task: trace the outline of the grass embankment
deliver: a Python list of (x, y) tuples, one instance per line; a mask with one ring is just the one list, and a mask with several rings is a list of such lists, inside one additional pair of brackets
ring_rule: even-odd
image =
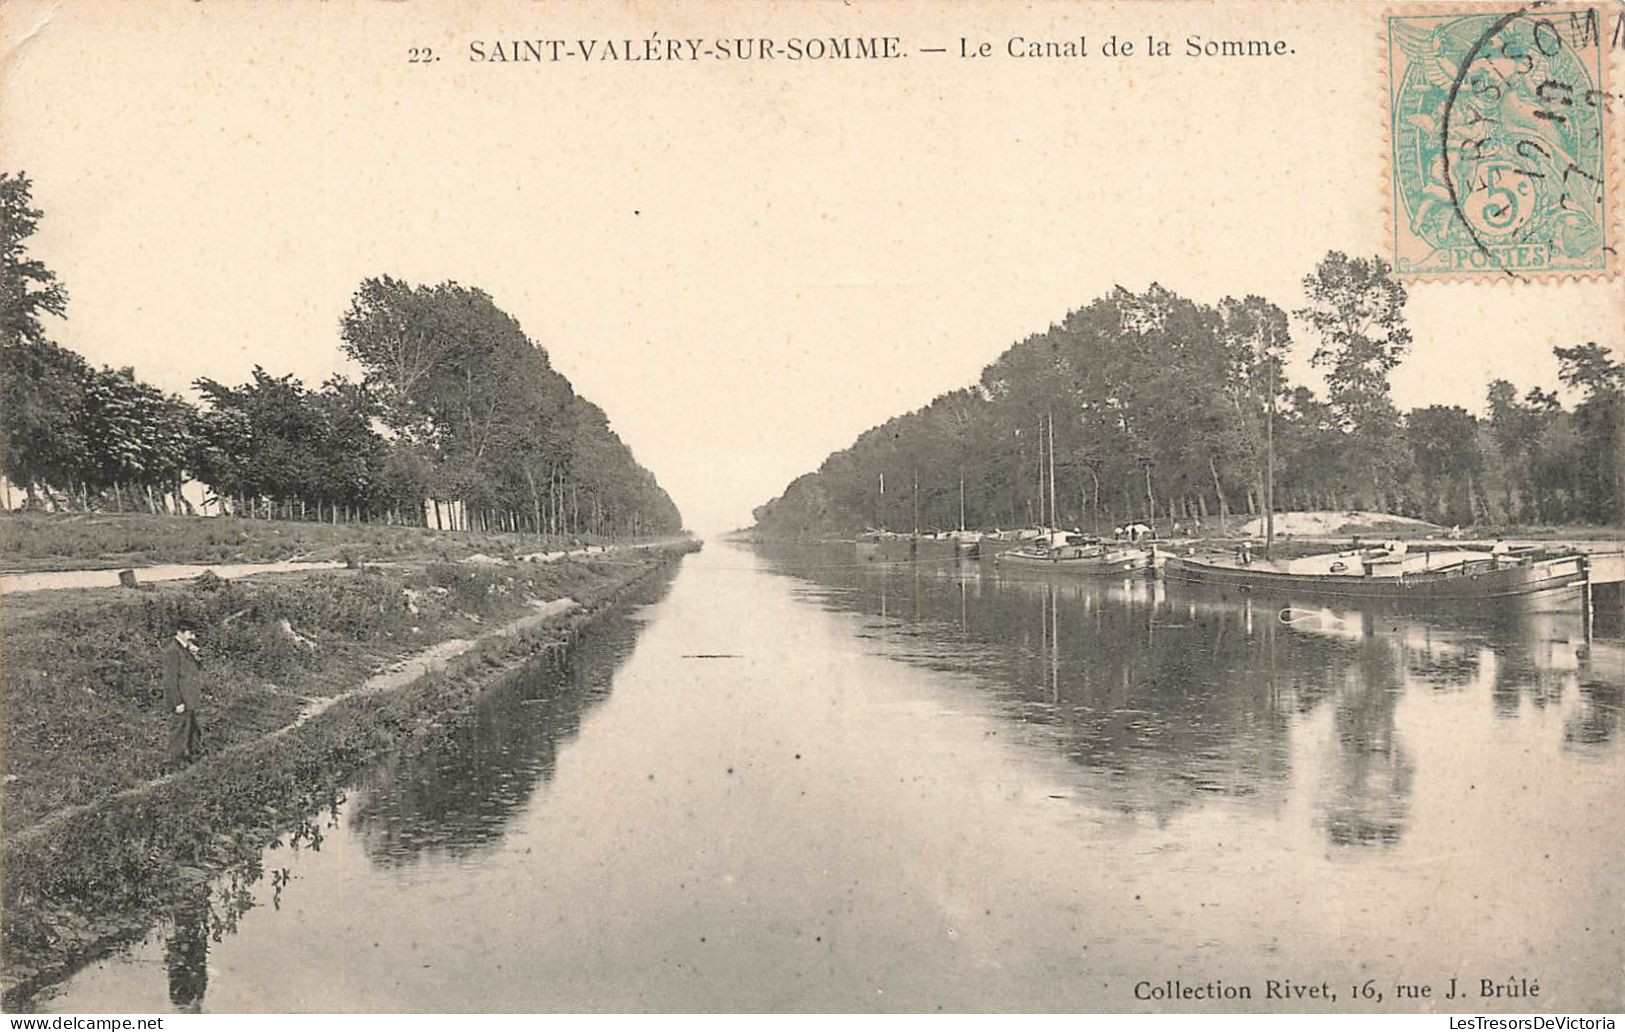
[(414, 559), (455, 560), (477, 553), (501, 556), (567, 548), (574, 544), (608, 544), (610, 540), (592, 535), (548, 536), (508, 533), (451, 532), (399, 526), (132, 514), (60, 514), (0, 512), (0, 571), (17, 572), (89, 568), (114, 568), (163, 563), (227, 563), (289, 560), (342, 561), (348, 556), (375, 561)]
[[(0, 597), (6, 649), (0, 710), (6, 714), (3, 766), (3, 983), (8, 1007), (98, 949), (140, 932), (176, 898), (209, 874), (254, 859), (277, 834), (302, 820), (336, 793), (359, 766), (384, 751), (454, 726), (493, 675), (566, 638), (632, 584), (664, 566), (687, 545), (544, 563), (500, 566), (446, 563), (223, 581), (208, 577), (151, 588), (48, 592)], [(205, 662), (205, 705), (200, 709), (209, 755), (177, 776), (161, 778), (166, 716), (159, 688), (161, 649), (183, 617), (197, 624)], [(493, 636), (437, 673), (389, 691), (355, 692), (368, 677), (441, 641), (475, 638), (538, 611), (538, 602), (573, 598), (580, 606), (519, 636)]]

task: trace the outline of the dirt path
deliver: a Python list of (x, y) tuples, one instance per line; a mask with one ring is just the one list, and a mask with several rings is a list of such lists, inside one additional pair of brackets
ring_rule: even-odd
[[(258, 574), (319, 571), (343, 568), (345, 563), (337, 561), (314, 561), (284, 560), (264, 563), (184, 564), (165, 564), (133, 568), (139, 582), (163, 582), (194, 578), (206, 571), (212, 571), (224, 580)], [(48, 590), (120, 587), (119, 571), (110, 569), (80, 569), (72, 570), (0, 574), (0, 594), (17, 594)]]
[[(293, 559), (275, 561), (243, 563), (176, 563), (131, 567), (139, 583), (166, 582), (194, 578), (209, 570), (224, 580), (263, 574), (313, 572), (344, 568), (346, 563), (335, 560), (316, 561)], [(0, 573), (0, 595), (30, 593), (35, 591), (120, 587), (119, 570), (106, 568), (88, 569)], [(626, 550), (663, 546), (681, 539), (609, 545), (590, 545), (574, 549), (528, 553), (506, 558), (477, 553), (457, 561), (476, 565), (509, 566), (518, 563), (551, 563), (568, 558), (607, 555)], [(398, 559), (369, 565), (396, 566), (412, 561)]]

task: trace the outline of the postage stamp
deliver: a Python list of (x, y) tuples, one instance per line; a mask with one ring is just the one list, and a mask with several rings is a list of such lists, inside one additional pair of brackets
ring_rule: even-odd
[(1610, 224), (1609, 112), (1612, 105), (1605, 81), (1607, 40), (1602, 11), (1586, 6), (1506, 6), (1498, 9), (1480, 5), (1388, 14), (1386, 22), (1389, 87), (1391, 205), (1394, 268), (1402, 276), (1537, 277), (1609, 274), (1618, 270), (1616, 228)]

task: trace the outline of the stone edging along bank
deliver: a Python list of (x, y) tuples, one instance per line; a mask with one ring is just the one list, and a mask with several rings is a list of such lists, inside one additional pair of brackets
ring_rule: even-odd
[(357, 769), (390, 750), (436, 740), (467, 718), (477, 697), (497, 679), (540, 657), (559, 662), (585, 626), (639, 584), (667, 569), (697, 542), (638, 550), (654, 560), (648, 565), (627, 564), (629, 577), (584, 606), (564, 598), (474, 638), (443, 641), (301, 714), (298, 720), (263, 737), (208, 757), (179, 774), (159, 778), (90, 804), (53, 815), (9, 837), (0, 853), (4, 908), (0, 921), (0, 985), (6, 1010), (26, 1009), (32, 995), (87, 962), (133, 940), (176, 905), (197, 899), (200, 887), (225, 870), (240, 870), (249, 882), (258, 879), (257, 861), (264, 849), (284, 832), (309, 836), (309, 814), (334, 806)]

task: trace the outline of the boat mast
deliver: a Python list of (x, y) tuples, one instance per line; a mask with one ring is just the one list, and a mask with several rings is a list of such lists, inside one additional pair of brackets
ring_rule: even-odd
[(1055, 522), (1057, 518), (1055, 491), (1054, 454), (1053, 412), (1049, 412), (1048, 433), (1049, 455), (1048, 463), (1049, 473), (1049, 506), (1051, 523)]
[(1038, 524), (1040, 528), (1046, 526), (1044, 515), (1044, 454), (1043, 425), (1041, 421), (1037, 437), (1038, 459), (1037, 467), (1038, 473), (1038, 490), (1039, 512)]
[(876, 522), (876, 526), (878, 530), (885, 530), (884, 523), (885, 503), (884, 499), (885, 491), (885, 485), (884, 472), (879, 473), (879, 491), (877, 503)]
[(965, 503), (964, 480), (963, 472), (961, 472), (959, 479), (959, 495), (960, 509), (959, 528), (962, 533), (965, 529)]
[(913, 533), (915, 537), (919, 537), (919, 509), (918, 486), (918, 470), (916, 465), (913, 472)]
[(1273, 420), (1275, 406), (1276, 380), (1276, 372), (1274, 358), (1269, 358), (1270, 374), (1269, 395), (1266, 413), (1266, 487), (1264, 503), (1266, 508), (1265, 521), (1266, 531), (1265, 556), (1269, 558), (1274, 540), (1274, 508), (1273, 499), (1274, 477)]

